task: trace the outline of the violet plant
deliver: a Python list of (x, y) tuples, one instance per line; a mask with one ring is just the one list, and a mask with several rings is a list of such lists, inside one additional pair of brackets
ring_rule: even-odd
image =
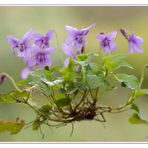
[[(50, 127), (57, 127), (63, 125), (72, 124), (72, 132), (73, 130), (73, 125), (76, 121), (89, 120), (94, 120), (100, 122), (107, 122), (106, 114), (118, 113), (133, 110), (133, 114), (129, 118), (129, 122), (132, 124), (143, 124), (147, 125), (148, 121), (142, 118), (138, 107), (135, 103), (136, 99), (148, 93), (148, 89), (143, 88), (142, 84), (144, 80), (144, 69), (147, 68), (147, 65), (144, 66), (142, 71), (141, 78), (138, 78), (134, 75), (130, 75), (126, 73), (121, 73), (120, 68), (134, 69), (131, 65), (126, 62), (126, 57), (136, 51), (136, 52), (143, 53), (141, 46), (143, 39), (133, 33), (129, 33), (123, 29), (120, 29), (120, 33), (124, 36), (127, 41), (129, 48), (129, 54), (114, 54), (118, 47), (114, 39), (118, 36), (116, 31), (107, 34), (101, 33), (97, 36), (98, 44), (100, 44), (101, 55), (98, 48), (95, 53), (85, 51), (86, 41), (86, 36), (96, 24), (93, 24), (86, 28), (79, 30), (70, 26), (65, 26), (65, 28), (69, 34), (65, 42), (60, 49), (67, 56), (66, 59), (61, 66), (55, 66), (52, 62), (52, 58), (50, 57), (56, 49), (48, 43), (54, 38), (54, 31), (49, 30), (46, 35), (35, 34), (32, 30), (25, 34), (21, 41), (11, 35), (7, 36), (7, 40), (16, 55), (23, 59), (24, 63), (26, 64), (26, 68), (21, 73), (22, 80), (17, 82), (12, 77), (6, 73), (1, 73), (0, 78), (0, 86), (8, 79), (13, 83), (14, 89), (4, 94), (0, 94), (0, 103), (10, 103), (23, 104), (33, 109), (36, 114), (36, 118), (30, 123), (33, 130), (41, 129), (41, 126), (45, 124)], [(115, 89), (120, 89), (120, 86), (130, 91), (131, 95), (126, 99), (124, 104), (118, 106), (104, 105), (99, 102), (103, 95)], [(23, 127), (29, 125), (24, 120), (17, 118), (15, 122), (2, 120), (0, 122), (0, 132), (8, 131), (12, 134), (18, 133)], [(41, 100), (46, 98), (43, 105), (38, 104), (33, 95), (37, 93)]]

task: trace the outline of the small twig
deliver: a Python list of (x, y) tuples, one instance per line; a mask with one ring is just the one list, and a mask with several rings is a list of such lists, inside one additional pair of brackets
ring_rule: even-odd
[(60, 50), (61, 47), (59, 45), (59, 41), (58, 36), (56, 31), (54, 31), (55, 33), (57, 43), (60, 55), (61, 61), (63, 64), (64, 58), (62, 55), (62, 51), (61, 53), (62, 50)]

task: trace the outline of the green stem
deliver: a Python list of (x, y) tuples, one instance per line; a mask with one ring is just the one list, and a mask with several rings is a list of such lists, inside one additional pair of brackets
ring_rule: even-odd
[(127, 100), (127, 102), (121, 106), (117, 108), (114, 109), (116, 110), (120, 110), (126, 107), (127, 107), (127, 106), (132, 104), (134, 100), (133, 95)]
[(141, 87), (142, 84), (144, 79), (144, 75), (145, 65), (144, 66), (142, 69), (140, 81), (139, 86)]
[(20, 92), (22, 92), (16, 84), (16, 83), (12, 77), (8, 74), (6, 73), (2, 73), (3, 75), (7, 75), (6, 76), (11, 82), (15, 88), (16, 89)]
[(99, 86), (96, 90), (95, 99), (97, 100), (99, 90)]
[(91, 90), (89, 90), (91, 96), (94, 101), (96, 99), (93, 95)]
[(75, 106), (74, 110), (81, 105), (81, 104), (84, 100), (86, 96), (87, 92), (88, 91), (84, 91), (82, 98), (79, 103)]
[(55, 93), (53, 88), (51, 86), (52, 95), (53, 93), (52, 99), (58, 110), (61, 111), (65, 116), (65, 113), (62, 108), (57, 105), (55, 101)]
[(58, 36), (56, 31), (55, 30), (55, 34), (58, 47), (60, 55), (61, 61), (63, 64), (64, 58), (62, 55), (62, 50), (60, 49), (61, 47), (59, 45), (59, 41)]
[(98, 57), (99, 60), (99, 64), (98, 62), (99, 66), (101, 62), (102, 64), (102, 51), (100, 47), (98, 53), (99, 59)]

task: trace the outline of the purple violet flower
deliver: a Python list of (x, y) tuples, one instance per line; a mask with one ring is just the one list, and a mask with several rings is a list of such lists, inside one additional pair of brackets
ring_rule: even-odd
[(45, 65), (50, 66), (51, 66), (52, 62), (52, 60), (47, 56), (53, 53), (54, 52), (54, 48), (49, 48), (41, 49), (37, 46), (33, 46), (31, 49), (31, 52), (29, 52), (26, 54), (25, 61), (28, 66), (28, 67), (32, 67), (36, 66), (37, 69), (43, 69), (43, 68)]
[(14, 54), (18, 54), (16, 55), (20, 57), (25, 57), (26, 52), (30, 47), (30, 40), (32, 36), (32, 29), (31, 29), (23, 36), (22, 40), (21, 38), (20, 40), (11, 35), (8, 35), (6, 38), (11, 47)]
[(121, 28), (120, 31), (123, 36), (128, 40), (129, 49), (129, 53), (131, 54), (136, 51), (136, 52), (143, 53), (143, 51), (141, 47), (141, 45), (144, 41), (141, 37), (137, 36), (133, 33), (129, 34), (124, 30), (126, 29)]
[(62, 48), (65, 54), (69, 56), (68, 58), (65, 59), (64, 64), (66, 68), (69, 64), (69, 57), (72, 57), (74, 59), (76, 59), (76, 54), (74, 52), (72, 47), (66, 44), (64, 44), (63, 43)]
[(140, 53), (144, 52), (143, 51), (141, 47), (141, 45), (144, 41), (141, 37), (137, 36), (133, 33), (129, 36), (128, 40), (129, 48), (129, 53), (133, 53), (135, 51)]
[(117, 49), (117, 45), (116, 44), (113, 40), (115, 37), (116, 39), (117, 32), (110, 32), (112, 33), (108, 33), (108, 35), (103, 34), (105, 33), (100, 33), (97, 37), (97, 38), (100, 43), (101, 50), (102, 49), (103, 49), (105, 53), (106, 54), (111, 53), (109, 52), (113, 51)]
[(49, 42), (52, 38), (53, 40), (54, 35), (54, 31), (53, 30), (49, 30), (45, 35), (46, 36), (39, 34), (34, 34), (33, 36), (33, 40), (35, 44), (36, 45), (40, 47), (41, 48), (48, 48), (49, 46)]
[(65, 28), (69, 33), (69, 34), (66, 40), (66, 44), (73, 46), (78, 50), (76, 51), (82, 53), (84, 49), (86, 43), (85, 38), (88, 33), (90, 29), (96, 25), (96, 23), (93, 23), (93, 24), (86, 28), (79, 30), (76, 28), (66, 25)]

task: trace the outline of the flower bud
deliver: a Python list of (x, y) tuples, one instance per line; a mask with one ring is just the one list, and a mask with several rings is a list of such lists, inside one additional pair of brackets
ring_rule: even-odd
[(0, 85), (3, 84), (3, 83), (6, 79), (6, 75), (4, 74), (0, 74)]
[(120, 31), (123, 36), (128, 40), (128, 35), (126, 31), (124, 30), (126, 29), (121, 28)]

